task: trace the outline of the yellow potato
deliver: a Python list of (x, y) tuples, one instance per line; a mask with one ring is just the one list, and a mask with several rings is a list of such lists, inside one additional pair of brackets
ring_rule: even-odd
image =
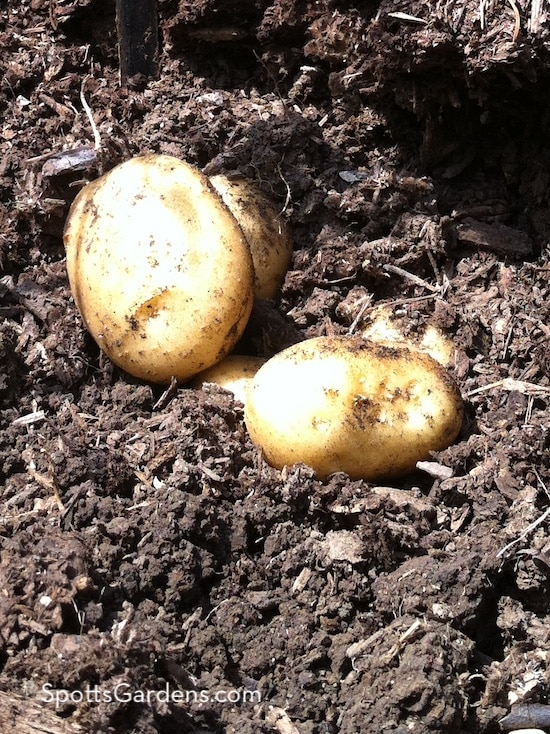
[(206, 383), (213, 383), (233, 393), (236, 399), (245, 404), (249, 385), (260, 367), (264, 364), (266, 360), (260, 357), (230, 354), (220, 362), (212, 367), (197, 375), (193, 382), (195, 386), (200, 386)]
[(289, 266), (292, 252), (292, 241), (287, 223), (274, 206), (252, 183), (243, 178), (230, 179), (221, 174), (210, 177), (210, 180), (239, 223), (249, 244), (255, 271), (255, 283), (254, 287), (256, 298), (270, 299), (275, 297), (283, 281)]
[(352, 477), (370, 480), (399, 476), (414, 470), (417, 461), (428, 459), (431, 451), (441, 450), (451, 444), (458, 434), (462, 420), (462, 402), (457, 386), (443, 367), (429, 356), (403, 347), (388, 347), (356, 337), (317, 337), (292, 346), (270, 359), (258, 371), (249, 388), (245, 408), (245, 422), (253, 442), (262, 448), (266, 460), (276, 468), (302, 462), (312, 467), (320, 478), (341, 470)]
[(429, 323), (425, 325), (417, 332), (409, 332), (407, 328), (407, 317), (395, 314), (390, 304), (378, 306), (369, 315), (370, 324), (361, 331), (361, 336), (366, 339), (390, 346), (406, 346), (412, 350), (423, 352), (427, 354), (447, 368), (452, 367), (455, 361), (456, 348), (453, 342), (447, 337), (435, 326)]
[(166, 383), (173, 377), (183, 381), (220, 360), (233, 348), (247, 323), (253, 302), (253, 266), (247, 243), (238, 224), (204, 175), (189, 165), (171, 156), (147, 155), (128, 160), (81, 190), (70, 209), (64, 235), (69, 279), (72, 292), (86, 326), (104, 352), (118, 365), (131, 374), (153, 382)]

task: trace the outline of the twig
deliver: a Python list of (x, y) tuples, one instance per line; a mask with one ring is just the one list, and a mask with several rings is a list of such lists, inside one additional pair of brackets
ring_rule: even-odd
[(269, 705), (266, 717), (266, 722), (270, 728), (275, 730), (281, 734), (299, 734), (299, 730), (292, 721), (285, 710), (277, 706)]
[(534, 467), (533, 466), (532, 470), (535, 475), (540, 486), (542, 488), (549, 499), (550, 501), (550, 492), (541, 478), (536, 468)]
[(89, 121), (92, 128), (94, 139), (94, 150), (99, 151), (101, 148), (101, 138), (93, 117), (91, 109), (87, 102), (84, 94), (85, 88), (86, 83), (90, 77), (88, 74), (83, 80), (81, 85), (80, 96), (81, 102), (84, 110), (87, 116)]
[(512, 547), (518, 543), (522, 540), (539, 525), (546, 520), (547, 517), (550, 517), (550, 507), (545, 510), (546, 511), (533, 522), (516, 538), (501, 549), (497, 554), (497, 558), (501, 557), (505, 553)]
[(531, 5), (531, 10), (529, 22), (528, 27), (529, 32), (535, 34), (539, 31), (540, 23), (542, 15), (543, 0), (532, 0)]
[(226, 598), (221, 601), (211, 609), (209, 613), (206, 615), (205, 619), (205, 623), (209, 620), (211, 616), (215, 614), (219, 608), (228, 603), (229, 603), (230, 599)]
[(510, 732), (513, 730), (519, 731), (528, 730), (533, 731), (533, 727), (546, 729), (550, 726), (550, 705), (535, 703), (516, 704), (507, 715), (499, 721), (502, 731)]
[(171, 401), (177, 393), (178, 384), (176, 379), (172, 377), (170, 384), (165, 390), (153, 406), (152, 411), (161, 410), (165, 408)]
[(513, 11), (515, 23), (514, 24), (514, 30), (512, 39), (515, 44), (520, 33), (521, 21), (519, 10), (516, 4), (515, 0), (508, 0), (509, 3)]
[(348, 332), (351, 336), (354, 332), (364, 315), (367, 309), (371, 306), (372, 300), (371, 298), (366, 298), (359, 311), (349, 328)]
[(417, 285), (425, 288), (433, 293), (437, 293), (441, 290), (439, 285), (435, 286), (432, 285), (423, 279), (397, 266), (390, 264), (384, 264), (383, 269), (389, 272), (399, 275), (404, 278), (409, 280)]
[(32, 467), (28, 466), (27, 470), (31, 477), (42, 487), (52, 492), (55, 501), (61, 514), (65, 514), (65, 508), (61, 499), (58, 484), (52, 469), (52, 476), (50, 477), (40, 474)]
[[(514, 16), (514, 21), (513, 42), (515, 43), (519, 36), (521, 25), (521, 20), (520, 13), (515, 0), (507, 0), (512, 9)], [(479, 0), (479, 15), (480, 27), (482, 31), (485, 30), (486, 22), (486, 0)], [(538, 19), (540, 16), (540, 6), (536, 16), (537, 28), (538, 26)], [(536, 3), (537, 5), (542, 3), (542, 0), (534, 0), (533, 5)], [(533, 10), (532, 8), (530, 26), (533, 22)]]
[(387, 13), (387, 17), (397, 20), (425, 25), (429, 22), (422, 18), (407, 13), (401, 12), (391, 12)]
[[(545, 510), (543, 514), (532, 523), (521, 533), (519, 537), (515, 539), (502, 548), (497, 555), (498, 558), (505, 553), (510, 548), (523, 539), (549, 516), (550, 516), (550, 507)], [(545, 484), (542, 480), (536, 468), (532, 468), (539, 484), (549, 498), (550, 498), (550, 494)]]
[(523, 381), (512, 379), (514, 378), (504, 378), (504, 379), (482, 386), (471, 391), (466, 394), (468, 398), (486, 391), (496, 388), (501, 388), (508, 391), (515, 391), (523, 394), (532, 395), (536, 397), (541, 397), (550, 396), (550, 388)]
[(291, 190), (289, 185), (287, 181), (284, 177), (281, 171), (280, 164), (277, 164), (277, 168), (279, 175), (281, 179), (285, 185), (286, 189), (286, 196), (284, 205), (280, 213), (281, 214), (285, 213), (291, 201)]
[(58, 25), (55, 13), (54, 2), (54, 0), (49, 0), (49, 19), (52, 27), (56, 32), (58, 29)]
[(45, 412), (42, 410), (34, 410), (33, 412), (20, 416), (12, 421), (12, 426), (29, 425), (39, 422), (45, 419)]
[(486, 0), (480, 0), (479, 5), (479, 11), (480, 27), (482, 31), (485, 29), (485, 6)]

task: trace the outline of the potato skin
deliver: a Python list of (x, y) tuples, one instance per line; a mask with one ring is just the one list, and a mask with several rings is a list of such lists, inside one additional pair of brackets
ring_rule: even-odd
[(206, 383), (213, 383), (233, 393), (236, 399), (246, 405), (247, 393), (250, 383), (261, 366), (266, 362), (265, 358), (254, 356), (230, 354), (220, 362), (197, 375), (193, 381), (193, 385), (199, 387)]
[(355, 479), (375, 480), (400, 476), (414, 470), (417, 461), (429, 458), (430, 452), (440, 450), (451, 444), (458, 434), (462, 421), (462, 401), (457, 387), (444, 368), (429, 356), (403, 347), (388, 347), (356, 337), (317, 337), (292, 346), (270, 359), (257, 373), (249, 388), (245, 412), (245, 422), (253, 442), (261, 447), (268, 463), (277, 468), (300, 462), (310, 465), (320, 479), (340, 470)]
[(361, 331), (361, 335), (365, 339), (389, 346), (403, 345), (414, 351), (419, 351), (427, 354), (447, 368), (451, 368), (455, 362), (457, 350), (452, 340), (447, 337), (434, 324), (428, 323), (419, 331), (408, 333), (406, 319), (393, 313), (391, 304), (376, 307), (369, 315), (370, 324)]
[(221, 173), (210, 178), (212, 183), (241, 226), (250, 248), (255, 272), (254, 289), (257, 298), (266, 299), (274, 299), (283, 282), (290, 263), (293, 247), (288, 224), (273, 205), (253, 183), (242, 177), (229, 178)]
[(110, 359), (132, 375), (154, 382), (167, 383), (173, 378), (183, 381), (220, 360), (233, 348), (247, 323), (253, 303), (253, 267), (250, 253), (242, 231), (205, 176), (193, 167), (171, 156), (145, 155), (128, 160), (82, 189), (73, 203), (66, 223), (64, 235), (69, 281), (74, 298), (87, 328)]

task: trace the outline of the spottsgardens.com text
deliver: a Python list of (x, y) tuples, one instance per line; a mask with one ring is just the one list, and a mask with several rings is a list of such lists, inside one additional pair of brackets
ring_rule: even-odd
[(55, 689), (52, 684), (47, 683), (42, 686), (40, 694), (41, 701), (48, 704), (52, 704), (58, 709), (68, 704), (91, 703), (143, 703), (149, 705), (157, 703), (192, 704), (206, 704), (210, 703), (227, 704), (257, 704), (261, 702), (261, 692), (257, 690), (241, 689), (217, 689), (213, 690), (172, 688), (167, 684), (164, 688), (156, 690), (145, 690), (134, 688), (127, 683), (122, 682), (110, 688), (105, 688), (97, 685), (88, 686), (81, 690)]

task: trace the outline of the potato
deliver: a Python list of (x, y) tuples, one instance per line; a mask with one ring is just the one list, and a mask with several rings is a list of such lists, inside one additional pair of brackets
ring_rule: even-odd
[(390, 346), (404, 345), (412, 350), (424, 352), (447, 368), (451, 367), (455, 363), (456, 348), (453, 342), (448, 338), (435, 326), (429, 323), (425, 325), (417, 332), (408, 331), (407, 317), (395, 314), (391, 305), (382, 305), (375, 308), (369, 315), (370, 324), (362, 330), (361, 335), (366, 339)]
[(182, 381), (221, 360), (233, 347), (241, 335), (249, 317), (253, 301), (253, 266), (248, 246), (241, 229), (206, 177), (191, 166), (173, 157), (162, 155), (146, 155), (126, 161), (81, 190), (71, 207), (64, 233), (69, 281), (74, 298), (87, 328), (110, 359), (132, 375), (154, 382), (167, 383), (174, 377)]
[(431, 451), (441, 450), (451, 444), (458, 434), (462, 420), (462, 401), (457, 387), (444, 368), (429, 356), (403, 347), (388, 347), (357, 337), (317, 337), (291, 346), (266, 362), (258, 371), (249, 388), (244, 417), (252, 441), (261, 448), (267, 461), (276, 468), (302, 462), (312, 467), (320, 479), (340, 470), (355, 479), (373, 480), (400, 476), (414, 470), (417, 461), (428, 459)]
[(206, 383), (213, 383), (233, 393), (236, 399), (245, 404), (249, 385), (260, 367), (264, 364), (266, 360), (260, 357), (230, 354), (220, 362), (212, 367), (197, 375), (193, 382), (193, 385), (200, 386)]
[(250, 182), (243, 178), (229, 178), (221, 174), (210, 177), (210, 180), (239, 223), (249, 244), (255, 271), (255, 282), (254, 287), (256, 298), (271, 299), (275, 297), (283, 281), (289, 266), (292, 252), (292, 242), (286, 221), (267, 198)]

